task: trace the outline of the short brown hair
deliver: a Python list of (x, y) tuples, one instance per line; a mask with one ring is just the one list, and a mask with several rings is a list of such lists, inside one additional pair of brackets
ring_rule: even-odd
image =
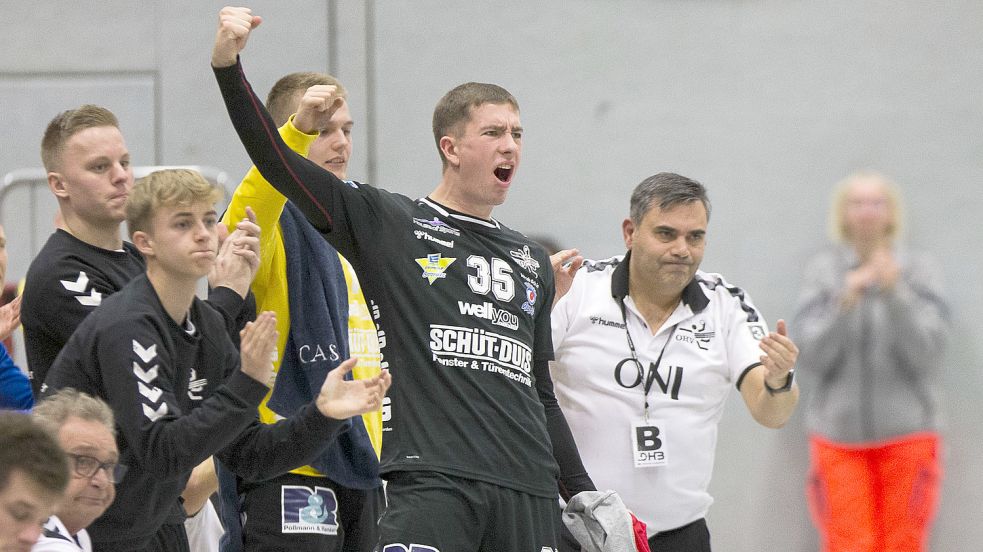
[(86, 104), (74, 109), (64, 111), (51, 120), (44, 134), (41, 145), (41, 158), (45, 170), (50, 172), (58, 170), (66, 142), (76, 133), (89, 128), (108, 126), (119, 128), (119, 124), (116, 116), (106, 108), (90, 104)]
[(33, 411), (35, 417), (51, 434), (56, 434), (69, 418), (74, 417), (104, 425), (111, 433), (115, 434), (115, 424), (113, 412), (105, 401), (72, 388), (64, 388), (45, 398), (36, 405)]
[(298, 105), (295, 100), (297, 93), (302, 93), (312, 86), (319, 85), (332, 85), (337, 87), (338, 96), (347, 99), (347, 92), (344, 86), (333, 76), (325, 73), (309, 72), (295, 72), (284, 76), (275, 83), (267, 96), (266, 107), (278, 127), (283, 125), (297, 110)]
[(196, 171), (188, 169), (167, 169), (154, 172), (136, 181), (126, 208), (126, 217), (130, 238), (137, 231), (147, 231), (154, 215), (161, 207), (206, 202), (213, 204), (223, 196), (222, 189), (209, 181)]
[(518, 114), (519, 108), (517, 101), (512, 94), (500, 86), (486, 83), (469, 82), (457, 86), (445, 94), (435, 107), (432, 124), (434, 137), (443, 166), (447, 167), (447, 160), (440, 148), (440, 141), (442, 137), (449, 135), (459, 135), (462, 131), (462, 125), (470, 119), (472, 110), (486, 103), (497, 104), (510, 104)]
[(0, 411), (0, 490), (5, 489), (12, 474), (16, 471), (21, 472), (45, 491), (57, 494), (63, 493), (69, 481), (69, 468), (66, 456), (53, 435), (34, 420), (29, 414)]

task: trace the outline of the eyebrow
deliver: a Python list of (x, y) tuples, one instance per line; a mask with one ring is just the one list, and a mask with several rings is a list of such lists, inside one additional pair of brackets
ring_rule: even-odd
[[(505, 131), (508, 127), (508, 125), (502, 124), (489, 124), (482, 128), (482, 130), (494, 130)], [(523, 128), (519, 125), (511, 127), (513, 132), (516, 131), (522, 132)]]
[[(173, 214), (171, 218), (188, 217), (194, 217), (195, 213), (188, 211), (182, 211)], [(217, 210), (213, 209), (202, 214), (202, 216), (217, 215)]]
[[(669, 231), (678, 233), (680, 230), (674, 227), (666, 225), (659, 225), (655, 227), (655, 230), (660, 231)], [(687, 233), (690, 234), (706, 234), (706, 229), (695, 229)]]
[[(100, 447), (81, 445), (83, 446), (74, 447), (66, 452), (76, 454), (95, 455), (104, 452), (104, 449), (98, 448)], [(118, 453), (109, 455), (115, 460), (118, 459)]]

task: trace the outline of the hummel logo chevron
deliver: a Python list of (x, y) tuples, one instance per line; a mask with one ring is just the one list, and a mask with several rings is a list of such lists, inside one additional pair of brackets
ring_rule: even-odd
[(92, 288), (90, 295), (81, 295), (75, 297), (82, 305), (96, 307), (101, 304), (102, 293)]
[(149, 387), (142, 382), (138, 382), (138, 387), (139, 391), (144, 397), (148, 398), (152, 403), (157, 403), (162, 394), (162, 390), (156, 387)]
[(158, 365), (155, 365), (147, 371), (143, 370), (135, 361), (133, 364), (133, 372), (137, 377), (139, 379), (148, 384), (154, 381), (158, 374)]
[(135, 340), (133, 340), (133, 350), (145, 364), (147, 363), (156, 357), (156, 343), (147, 348), (145, 348)]
[(87, 296), (84, 292), (88, 286), (89, 279), (85, 272), (81, 271), (78, 277), (75, 281), (69, 280), (59, 280), (65, 289), (73, 293), (82, 294), (75, 297), (83, 306), (97, 307), (101, 304), (102, 294), (93, 288)]
[(162, 403), (157, 409), (153, 409), (153, 408), (146, 404), (142, 404), (144, 415), (153, 422), (157, 421), (161, 417), (167, 414), (168, 410), (167, 403)]
[(81, 271), (76, 281), (66, 280), (60, 280), (60, 281), (66, 290), (76, 293), (83, 293), (87, 287), (89, 280), (85, 272)]

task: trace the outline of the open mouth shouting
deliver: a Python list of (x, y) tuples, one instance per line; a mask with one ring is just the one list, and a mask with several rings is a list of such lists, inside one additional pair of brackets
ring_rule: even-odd
[(498, 166), (494, 171), (495, 176), (500, 182), (505, 183), (509, 183), (512, 177), (514, 170), (514, 165), (510, 163), (506, 163)]

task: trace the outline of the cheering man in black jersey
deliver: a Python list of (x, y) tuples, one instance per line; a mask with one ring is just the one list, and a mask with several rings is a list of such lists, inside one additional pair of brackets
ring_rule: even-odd
[[(117, 418), (120, 462), (130, 467), (111, 507), (89, 529), (95, 551), (178, 551), (189, 550), (178, 498), (193, 467), (213, 453), (244, 478), (259, 479), (274, 476), (310, 462), (348, 422), (342, 420), (378, 408), (390, 381), (387, 371), (374, 378), (352, 381), (342, 379), (355, 363), (352, 359), (330, 372), (316, 399), (278, 424), (266, 425), (256, 421), (256, 408), (266, 394), (276, 337), (275, 317), (266, 311), (242, 331), (241, 355), (227, 335), (224, 317), (194, 295), (197, 281), (211, 270), (216, 260), (218, 217), (213, 205), (222, 192), (193, 171), (179, 169), (155, 172), (136, 184), (125, 212), (133, 243), (147, 261), (147, 271), (113, 295), (83, 321), (56, 360), (45, 382), (50, 389), (73, 387), (107, 401)], [(311, 512), (315, 518), (334, 512)]]
[[(444, 166), (442, 180), (428, 197), (417, 200), (372, 187), (345, 182), (285, 147), (262, 104), (252, 91), (237, 60), (251, 30), (262, 21), (245, 8), (223, 8), (211, 60), (230, 115), (251, 158), (270, 183), (297, 205), (325, 238), (353, 263), (377, 320), (384, 363), (397, 373), (383, 444), (382, 472), (388, 483), (389, 507), (380, 522), (380, 552), (431, 551), (553, 550), (557, 541), (557, 480), (564, 496), (593, 488), (552, 391), (547, 362), (552, 358), (549, 309), (553, 293), (553, 273), (544, 249), (490, 217), (494, 207), (504, 202), (520, 161), (522, 132), (516, 100), (506, 90), (491, 84), (467, 83), (452, 90), (439, 102), (434, 115), (434, 134)], [(341, 102), (326, 98), (323, 115), (328, 118)]]

